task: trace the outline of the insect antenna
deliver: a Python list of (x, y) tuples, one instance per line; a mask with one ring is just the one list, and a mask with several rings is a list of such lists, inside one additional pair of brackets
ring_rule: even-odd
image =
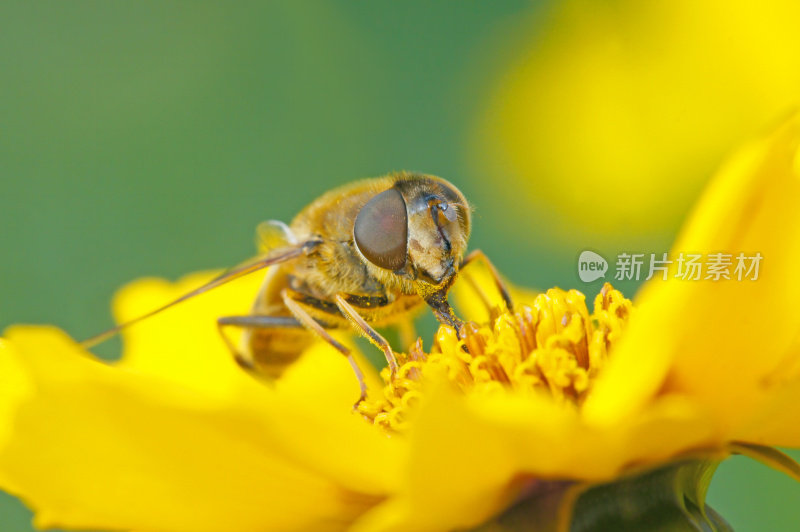
[(153, 316), (178, 304), (234, 280), (272, 265), (289, 261), (302, 255), (319, 243), (319, 241), (308, 241), (301, 244), (273, 251), (265, 256), (259, 256), (227, 270), (211, 280), (195, 289), (157, 308), (135, 318), (82, 341), (81, 346), (87, 349), (95, 346), (109, 339), (124, 329)]

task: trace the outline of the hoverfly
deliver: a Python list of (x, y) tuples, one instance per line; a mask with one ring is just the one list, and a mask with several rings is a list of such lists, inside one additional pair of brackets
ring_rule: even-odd
[[(392, 325), (408, 319), (411, 311), (427, 303), (439, 322), (460, 331), (462, 323), (448, 303), (447, 294), (462, 265), (480, 257), (487, 265), (507, 306), (511, 308), (510, 297), (496, 271), (483, 253), (475, 250), (463, 260), (471, 228), (471, 209), (463, 194), (453, 184), (434, 176), (405, 172), (385, 176), (355, 182), (327, 192), (303, 209), (289, 225), (276, 221), (265, 222), (258, 227), (263, 254), (224, 273), (202, 286), (163, 306), (84, 342), (88, 346), (94, 345), (122, 329), (194, 296), (239, 277), (270, 266), (249, 316), (221, 316), (217, 321), (222, 335), (240, 366), (261, 375), (276, 379), (300, 355), (316, 334), (348, 358), (361, 386), (360, 402), (366, 395), (364, 379), (348, 348), (336, 340), (328, 330), (352, 327), (383, 351), (392, 373), (398, 366), (390, 344), (375, 330), (376, 326)], [(242, 343), (238, 348), (228, 341), (223, 329), (231, 326), (245, 328)]]

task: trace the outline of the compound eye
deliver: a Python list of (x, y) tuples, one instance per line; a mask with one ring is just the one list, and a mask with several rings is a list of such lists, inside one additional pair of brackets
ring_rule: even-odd
[(356, 218), (354, 226), (354, 238), (356, 245), (363, 256), (378, 267), (390, 270), (398, 270), (406, 264), (407, 254), (408, 220), (405, 201), (397, 189), (391, 188), (377, 195), (362, 207)]

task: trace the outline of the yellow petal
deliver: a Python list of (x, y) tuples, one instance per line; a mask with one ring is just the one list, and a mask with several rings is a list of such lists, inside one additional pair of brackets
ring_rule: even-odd
[(800, 381), (793, 381), (771, 389), (759, 406), (754, 415), (749, 419), (733, 434), (731, 439), (761, 444), (796, 448), (800, 447), (800, 392)]
[(625, 469), (662, 461), (687, 452), (716, 446), (707, 417), (688, 401), (678, 397), (666, 397), (656, 403), (641, 416), (625, 420), (607, 430), (586, 426), (574, 406), (557, 404), (548, 397), (504, 392), (464, 396), (444, 385), (434, 389), (422, 403), (409, 435), (411, 448), (405, 483), (398, 495), (384, 502), (359, 520), (357, 531), (444, 530), (475, 526), (502, 509), (511, 501), (525, 479), (557, 479), (599, 481), (613, 478)]
[[(30, 396), (32, 392), (32, 384), (29, 380), (24, 370), (17, 361), (19, 356), (14, 346), (0, 337), (0, 449), (13, 437), (13, 422), (14, 416), (20, 404), (24, 403)], [(0, 483), (14, 491), (13, 483), (4, 478), (0, 470)]]
[[(239, 386), (241, 379), (246, 377), (233, 361), (231, 353), (222, 340), (216, 326), (216, 319), (222, 316), (247, 314), (263, 277), (257, 273), (209, 291), (123, 330), (123, 358), (120, 364), (129, 369), (160, 376), (171, 381), (208, 393), (225, 394)], [(119, 323), (127, 322), (185, 294), (211, 279), (217, 272), (191, 274), (174, 283), (158, 279), (143, 279), (130, 283), (120, 290), (114, 299), (114, 313)], [(236, 339), (235, 330), (231, 330), (231, 339)]]
[[(391, 461), (380, 471), (371, 466), (399, 451), (396, 442), (388, 442), (352, 413), (352, 406), (359, 395), (358, 383), (350, 366), (342, 355), (323, 342), (317, 342), (298, 359), (278, 382), (257, 381), (235, 364), (216, 327), (216, 319), (221, 316), (247, 314), (263, 277), (255, 274), (214, 289), (144, 321), (124, 331), (123, 358), (119, 367), (155, 375), (213, 396), (238, 396), (240, 401), (253, 394), (252, 402), (264, 402), (258, 394), (266, 387), (275, 392), (271, 402), (259, 405), (272, 418), (270, 429), (283, 444), (287, 452), (339, 477), (344, 482), (374, 491), (386, 489), (395, 476), (378, 474), (393, 468), (397, 461)], [(116, 297), (115, 310), (120, 322), (130, 320), (182, 295), (206, 282), (218, 272), (191, 274), (176, 283), (155, 279), (138, 280), (123, 288)], [(347, 445), (321, 452), (318, 435), (296, 430), (301, 421), (310, 427), (315, 427), (330, 438), (337, 436), (353, 442), (363, 441), (365, 445)], [(381, 390), (377, 372), (356, 352), (357, 360), (371, 391)], [(353, 348), (346, 337), (339, 340)], [(236, 340), (235, 331), (229, 331), (231, 339)], [(367, 451), (370, 457), (358, 456)]]
[(798, 144), (800, 140), (800, 118), (795, 116), (770, 136), (743, 149), (719, 172), (701, 199), (671, 253), (674, 259), (680, 252), (705, 254), (719, 252), (763, 256), (758, 280), (653, 280), (644, 287), (637, 301), (639, 309), (586, 405), (586, 418), (598, 423), (612, 423), (634, 412), (648, 401), (662, 388), (695, 396), (714, 411), (719, 430), (724, 431), (750, 413), (763, 382), (785, 359), (800, 332), (800, 314), (795, 306), (800, 299), (800, 277), (796, 274), (800, 256), (800, 182), (798, 178)]
[[(287, 444), (276, 436), (286, 428), (271, 431), (271, 417), (251, 401), (224, 400), (183, 387), (157, 376), (115, 368), (85, 357), (75, 344), (54, 329), (20, 328), (10, 331), (10, 341), (19, 354), (5, 348), (0, 354), (24, 367), (35, 386), (35, 393), (16, 410), (12, 436), (0, 450), (0, 477), (6, 489), (11, 489), (37, 510), (37, 525), (101, 529), (133, 529), (142, 531), (295, 530), (340, 530), (378, 499), (346, 488), (329, 474), (285, 453)], [(341, 433), (326, 434), (327, 441), (319, 441), (319, 432), (296, 418), (297, 437), (318, 438), (317, 454), (331, 447), (334, 457), (342, 458), (340, 448), (355, 447), (343, 453), (364, 456), (368, 466), (378, 470), (373, 453), (360, 447), (363, 434), (354, 433), (355, 439), (341, 440)], [(272, 403), (266, 390), (260, 398), (273, 409), (284, 405)]]
[[(254, 274), (214, 289), (123, 330), (123, 356), (119, 367), (155, 375), (208, 394), (223, 395), (241, 393), (241, 388), (250, 386), (253, 381), (234, 361), (216, 326), (216, 321), (220, 316), (247, 315), (264, 277)], [(347, 401), (351, 406), (359, 393), (358, 384), (346, 359), (333, 349), (316, 346), (310, 350), (314, 361), (303, 361), (305, 352), (295, 365), (311, 366), (311, 371), (299, 370), (300, 378), (289, 376), (297, 371), (290, 367), (280, 386), (282, 392), (295, 395), (299, 402), (313, 402), (314, 398), (327, 397), (326, 406), (340, 407)], [(114, 308), (118, 322), (124, 323), (185, 294), (213, 278), (218, 272), (191, 274), (174, 283), (159, 279), (144, 279), (133, 282), (121, 289), (115, 297)], [(370, 389), (378, 389), (380, 379), (373, 367), (355, 353)], [(233, 328), (225, 332), (237, 346), (238, 332)], [(352, 348), (348, 335), (343, 334), (339, 340)], [(313, 366), (324, 365), (324, 370), (314, 371)], [(301, 400), (303, 393), (312, 395)]]
[[(482, 260), (475, 260), (462, 269), (451, 291), (456, 306), (462, 318), (479, 323), (486, 323), (490, 321), (489, 311), (493, 308), (500, 308), (504, 303), (502, 297), (490, 270)], [(516, 286), (504, 279), (505, 284), (514, 305), (532, 305), (539, 292)]]
[[(387, 437), (385, 433), (353, 412), (353, 406), (360, 393), (352, 369), (340, 353), (324, 342), (318, 342), (308, 349), (275, 386), (274, 400), (257, 405), (269, 420), (268, 431), (281, 446), (284, 454), (293, 460), (332, 478), (342, 485), (357, 491), (378, 495), (395, 491), (404, 464), (407, 447), (404, 439)], [(374, 371), (365, 372), (370, 393), (379, 393), (381, 388)], [(361, 367), (366, 369), (368, 362), (359, 357)]]

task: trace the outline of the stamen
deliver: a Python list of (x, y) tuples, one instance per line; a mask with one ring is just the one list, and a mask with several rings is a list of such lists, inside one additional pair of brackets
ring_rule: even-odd
[(463, 325), (459, 335), (450, 327), (442, 326), (437, 333), (434, 346), (429, 354), (425, 354), (420, 340), (405, 354), (397, 353), (399, 368), (394, 377), (387, 368), (380, 373), (385, 384), (381, 397), (370, 397), (359, 405), (359, 411), (363, 416), (392, 433), (406, 431), (415, 406), (423, 399), (426, 377), (436, 374), (445, 376), (452, 385), (463, 392), (490, 394), (509, 389), (522, 393), (545, 393), (557, 401), (580, 406), (591, 391), (593, 382), (605, 364), (614, 345), (619, 341), (632, 310), (632, 303), (606, 283), (594, 301), (594, 311), (589, 315), (583, 294), (576, 290), (564, 291), (555, 287), (536, 297), (532, 306), (521, 306), (513, 314), (502, 308), (492, 310), (490, 323), (480, 324), (469, 322)]

